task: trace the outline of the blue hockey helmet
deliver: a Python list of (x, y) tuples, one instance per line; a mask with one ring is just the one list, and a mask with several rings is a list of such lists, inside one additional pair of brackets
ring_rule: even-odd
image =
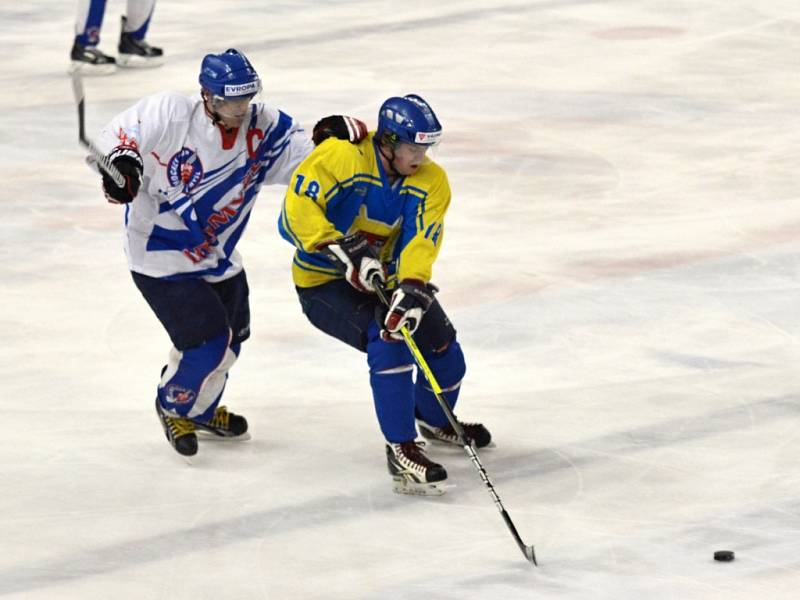
[(203, 59), (198, 82), (215, 97), (227, 100), (236, 100), (254, 96), (261, 90), (261, 83), (257, 73), (244, 54), (235, 49), (228, 49), (222, 54), (208, 54)]
[(395, 144), (401, 142), (429, 146), (436, 144), (440, 140), (442, 133), (442, 127), (433, 111), (427, 102), (418, 95), (411, 94), (401, 97), (392, 97), (386, 100), (379, 109), (378, 124), (376, 136), (379, 140), (387, 136), (389, 142)]

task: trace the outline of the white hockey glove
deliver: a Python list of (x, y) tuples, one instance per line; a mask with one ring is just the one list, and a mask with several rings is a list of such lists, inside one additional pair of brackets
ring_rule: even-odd
[(376, 256), (367, 238), (360, 232), (347, 236), (318, 245), (317, 249), (325, 253), (337, 266), (344, 274), (347, 281), (354, 287), (363, 292), (374, 293), (373, 277), (378, 277), (381, 282), (385, 281), (384, 267)]
[(381, 332), (381, 337), (386, 341), (404, 340), (400, 329), (405, 326), (411, 336), (415, 333), (425, 313), (433, 302), (435, 287), (428, 287), (423, 281), (411, 279), (404, 279), (393, 293), (384, 323), (384, 328)]

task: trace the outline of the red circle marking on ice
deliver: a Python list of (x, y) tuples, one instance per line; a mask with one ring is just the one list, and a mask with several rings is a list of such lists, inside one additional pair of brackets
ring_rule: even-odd
[(624, 27), (605, 29), (595, 31), (591, 34), (597, 38), (613, 40), (630, 40), (660, 38), (682, 35), (685, 30), (680, 28), (663, 26), (631, 26), (629, 27)]

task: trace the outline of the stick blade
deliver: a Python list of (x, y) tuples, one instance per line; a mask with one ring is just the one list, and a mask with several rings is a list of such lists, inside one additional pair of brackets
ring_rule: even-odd
[(535, 553), (533, 546), (524, 546), (523, 552), (527, 560), (535, 566), (538, 566)]

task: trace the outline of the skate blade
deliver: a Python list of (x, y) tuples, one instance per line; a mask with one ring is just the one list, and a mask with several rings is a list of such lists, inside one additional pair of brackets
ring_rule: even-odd
[(117, 59), (117, 65), (124, 68), (152, 68), (160, 66), (164, 63), (164, 56), (152, 57), (144, 57), (137, 55), (118, 54)]
[(68, 70), (69, 74), (79, 73), (84, 76), (104, 76), (113, 74), (116, 70), (116, 65), (113, 63), (109, 63), (98, 65), (92, 65), (92, 64), (80, 61), (72, 61)]
[(448, 486), (445, 482), (419, 483), (413, 482), (401, 477), (393, 477), (393, 489), (395, 493), (407, 495), (422, 496), (440, 496), (446, 493)]
[(195, 432), (199, 439), (201, 439), (205, 442), (231, 442), (246, 441), (251, 439), (251, 435), (248, 431), (243, 434), (238, 436), (227, 436), (219, 435), (210, 431), (204, 430), (198, 427)]

